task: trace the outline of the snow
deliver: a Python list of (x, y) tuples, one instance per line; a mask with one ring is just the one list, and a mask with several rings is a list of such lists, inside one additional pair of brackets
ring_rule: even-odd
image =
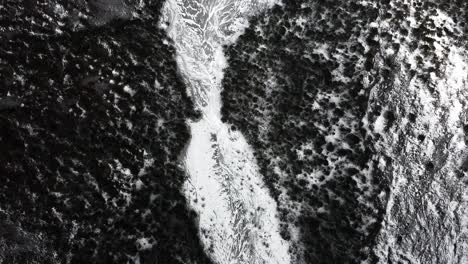
[(232, 131), (229, 125), (221, 122), (221, 100), (220, 95), (223, 70), (228, 65), (222, 49), (223, 44), (232, 43), (243, 32), (248, 16), (272, 5), (272, 1), (251, 2), (247, 1), (201, 1), (192, 6), (207, 14), (205, 18), (194, 20), (184, 9), (187, 4), (182, 0), (171, 0), (166, 2), (163, 14), (165, 18), (160, 27), (167, 25), (168, 35), (173, 39), (177, 52), (177, 64), (188, 86), (189, 93), (202, 114), (201, 120), (189, 122), (192, 136), (184, 160), (186, 170), (190, 176), (185, 185), (184, 192), (191, 207), (198, 213), (200, 236), (206, 251), (215, 263), (226, 264), (253, 264), (258, 263), (285, 264), (290, 263), (289, 246), (280, 236), (275, 202), (264, 185), (252, 150), (241, 133)]
[(135, 183), (135, 189), (137, 190), (141, 190), (142, 186), (143, 188), (144, 183), (139, 179), (137, 179)]
[[(411, 122), (398, 116), (397, 125), (382, 133), (382, 140), (377, 145), (376, 150), (392, 160), (392, 166), (384, 166), (387, 170), (391, 169), (392, 180), (390, 194), (383, 223), (375, 250), (382, 259), (390, 259), (396, 262), (402, 256), (412, 263), (426, 263), (428, 254), (422, 254), (418, 247), (423, 247), (425, 252), (430, 252), (441, 257), (438, 262), (449, 263), (463, 263), (467, 261), (454, 260), (457, 256), (466, 255), (467, 248), (460, 247), (462, 238), (468, 234), (468, 222), (459, 221), (459, 216), (464, 216), (468, 210), (468, 200), (454, 198), (466, 195), (466, 189), (454, 173), (459, 167), (467, 150), (463, 139), (464, 135), (462, 127), (466, 99), (467, 69), (468, 64), (466, 51), (458, 47), (454, 39), (447, 36), (427, 33), (426, 36), (434, 40), (435, 51), (429, 55), (425, 55), (418, 49), (410, 51), (405, 43), (401, 46), (397, 60), (409, 63), (411, 69), (430, 76), (429, 84), (416, 77), (405, 83), (407, 68), (396, 74), (397, 78), (392, 89), (386, 89), (384, 93), (376, 91), (385, 87), (376, 85), (371, 97), (384, 94), (380, 100), (385, 101), (397, 108), (399, 113), (413, 113), (417, 115), (415, 122)], [(451, 32), (454, 22), (439, 9), (436, 15), (429, 17), (437, 27), (447, 27)], [(436, 67), (438, 74), (429, 72), (429, 67), (433, 65), (429, 56), (433, 56), (443, 64)], [(374, 125), (375, 132), (382, 132), (383, 119), (378, 117)], [(409, 16), (406, 20), (415, 28), (422, 22), (416, 21), (415, 17)], [(430, 229), (426, 227), (434, 227), (443, 222), (445, 231), (436, 228)], [(424, 66), (417, 65), (416, 56), (422, 57)], [(430, 162), (435, 166), (435, 170), (429, 172), (426, 166)], [(403, 242), (396, 242), (396, 234), (403, 234)], [(424, 141), (417, 140), (417, 135), (425, 135)], [(421, 241), (430, 238), (431, 245)], [(414, 221), (406, 215), (411, 215), (418, 220)], [(461, 229), (450, 235), (454, 229)], [(432, 86), (432, 92), (428, 86)]]
[(128, 93), (129, 95), (133, 97), (136, 93), (136, 91), (132, 89), (129, 85), (125, 85), (123, 88), (124, 92)]
[(385, 125), (385, 119), (382, 113), (380, 116), (378, 116), (374, 124), (374, 130), (376, 133), (380, 133), (384, 131)]
[(153, 246), (153, 244), (149, 242), (149, 239), (145, 237), (137, 239), (136, 244), (138, 249), (141, 250), (147, 250), (152, 248)]

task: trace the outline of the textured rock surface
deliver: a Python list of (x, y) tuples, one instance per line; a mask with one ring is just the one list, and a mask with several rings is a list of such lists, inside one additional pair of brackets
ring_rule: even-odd
[(382, 261), (387, 258), (394, 262), (413, 263), (466, 263), (468, 259), (468, 199), (466, 165), (466, 135), (468, 83), (468, 60), (466, 36), (467, 30), (466, 23), (468, 8), (466, 1), (449, 1), (442, 3), (428, 1), (412, 3), (408, 1), (393, 1), (382, 6), (382, 10), (386, 10), (376, 23), (381, 36), (382, 55), (375, 60), (377, 67), (382, 68), (380, 79), (373, 89), (366, 120), (374, 134), (373, 140), (381, 160), (380, 166), (392, 181), (385, 219), (375, 247), (376, 252)]
[(183, 83), (179, 77), (174, 59), (174, 50), (164, 31), (158, 28), (159, 13), (162, 3), (157, 1), (139, 1), (138, 5), (118, 0), (68, 1), (3, 1), (0, 5), (0, 143), (2, 150), (0, 157), (0, 263), (209, 263), (199, 242), (193, 214), (187, 210), (180, 188), (185, 176), (178, 163), (179, 157), (189, 138), (189, 132), (185, 123), (187, 119), (197, 117)]
[(466, 148), (464, 135), (466, 91), (466, 4), (462, 1), (446, 1), (440, 4), (435, 1), (283, 1), (283, 5), (253, 19), (250, 27), (236, 44), (227, 48), (229, 68), (225, 72), (223, 99), (223, 118), (244, 133), (256, 152), (264, 178), (278, 202), (283, 224), (283, 236), (296, 244), (297, 262), (314, 263), (352, 263), (364, 261), (368, 263), (464, 263), (467, 254), (466, 225), (467, 205), (466, 174), (463, 170)]

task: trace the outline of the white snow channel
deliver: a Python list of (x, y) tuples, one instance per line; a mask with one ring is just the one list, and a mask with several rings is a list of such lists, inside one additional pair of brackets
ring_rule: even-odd
[(199, 214), (199, 226), (200, 236), (206, 251), (216, 264), (290, 264), (289, 244), (280, 237), (275, 203), (264, 184), (251, 149), (241, 133), (230, 130), (229, 126), (221, 121), (221, 81), (223, 77), (223, 70), (227, 65), (221, 45), (233, 43), (248, 24), (248, 17), (274, 5), (272, 0), (168, 0), (165, 4), (161, 26), (166, 29), (176, 48), (178, 65), (197, 108), (202, 112), (201, 120), (189, 123), (192, 137), (185, 158), (185, 166), (190, 178), (185, 185), (184, 192), (190, 205)]

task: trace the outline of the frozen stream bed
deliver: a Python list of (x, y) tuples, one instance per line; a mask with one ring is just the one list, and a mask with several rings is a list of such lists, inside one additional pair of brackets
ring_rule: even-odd
[(222, 122), (220, 113), (221, 105), (220, 95), (223, 70), (227, 65), (221, 45), (232, 43), (247, 25), (247, 17), (271, 6), (273, 2), (268, 0), (252, 1), (223, 1), (203, 0), (195, 1), (171, 0), (166, 2), (163, 14), (164, 18), (162, 24), (174, 42), (177, 53), (177, 63), (197, 108), (203, 114), (201, 119), (190, 123), (192, 137), (184, 161), (189, 178), (185, 184), (184, 192), (189, 203), (199, 215), (199, 226), (200, 236), (207, 252), (216, 263), (290, 263), (288, 243), (281, 238), (277, 218), (276, 204), (265, 187), (250, 146), (241, 133), (231, 130), (229, 125)]

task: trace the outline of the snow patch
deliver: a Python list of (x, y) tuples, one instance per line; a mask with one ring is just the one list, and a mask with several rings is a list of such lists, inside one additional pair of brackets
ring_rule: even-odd
[(129, 95), (133, 97), (136, 93), (136, 91), (132, 89), (129, 85), (125, 85), (123, 88), (124, 92), (128, 93)]

